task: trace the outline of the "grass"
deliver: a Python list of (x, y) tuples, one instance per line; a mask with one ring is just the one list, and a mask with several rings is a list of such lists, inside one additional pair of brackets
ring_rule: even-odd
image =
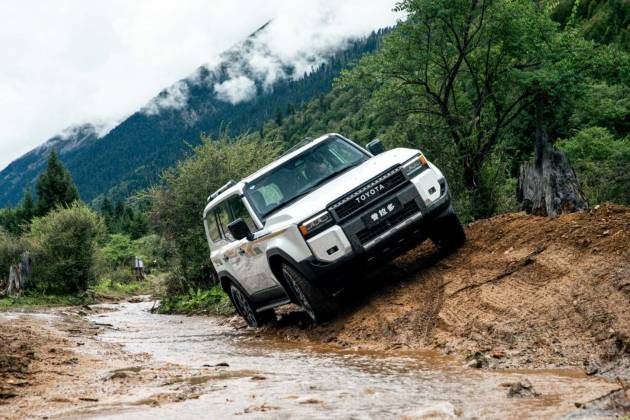
[(165, 297), (161, 302), (157, 310), (158, 313), (167, 314), (205, 314), (228, 315), (234, 313), (234, 309), (229, 298), (225, 292), (218, 285), (206, 290), (190, 290), (187, 294)]
[(37, 307), (44, 306), (48, 307), (57, 306), (73, 306), (87, 304), (94, 304), (95, 302), (93, 297), (86, 293), (78, 295), (49, 295), (34, 291), (28, 291), (20, 296), (0, 298), (0, 308), (23, 307)]
[(98, 299), (121, 299), (132, 295), (151, 294), (155, 288), (155, 282), (149, 279), (142, 282), (133, 281), (124, 283), (115, 281), (108, 278), (104, 278), (88, 289), (88, 293), (92, 294)]
[(124, 282), (115, 281), (108, 278), (104, 278), (100, 280), (95, 284), (90, 286), (86, 292), (78, 294), (58, 295), (45, 294), (36, 290), (28, 290), (24, 293), (18, 296), (13, 296), (0, 298), (0, 309), (4, 308), (21, 307), (42, 307), (65, 306), (74, 306), (86, 304), (94, 304), (100, 301), (104, 301), (120, 300), (134, 295), (151, 294), (155, 291), (160, 280), (158, 277), (150, 276), (145, 281), (141, 282), (134, 281)]

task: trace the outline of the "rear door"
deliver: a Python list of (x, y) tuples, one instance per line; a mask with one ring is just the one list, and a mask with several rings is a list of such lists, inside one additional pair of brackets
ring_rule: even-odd
[(211, 248), (211, 258), (217, 271), (225, 271), (235, 278), (241, 281), (241, 274), (239, 270), (237, 258), (237, 245), (227, 230), (227, 226), (230, 218), (228, 204), (224, 201), (213, 208), (206, 216), (206, 226), (207, 234), (212, 243)]

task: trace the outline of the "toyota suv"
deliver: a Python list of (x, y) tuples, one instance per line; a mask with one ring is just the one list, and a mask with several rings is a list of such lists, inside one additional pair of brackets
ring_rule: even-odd
[(418, 150), (401, 148), (386, 151), (379, 140), (372, 141), (364, 148), (338, 134), (328, 134), (299, 145), (265, 167), (238, 182), (231, 181), (209, 196), (203, 215), (204, 225), (211, 252), (211, 259), (223, 289), (230, 297), (237, 311), (251, 327), (257, 327), (276, 318), (274, 308), (289, 303), (300, 305), (315, 323), (331, 318), (335, 310), (335, 295), (346, 286), (348, 279), (359, 277), (375, 264), (394, 258), (429, 237), (441, 249), (452, 251), (464, 242), (465, 236), (461, 225), (451, 206), (448, 185), (441, 171)]

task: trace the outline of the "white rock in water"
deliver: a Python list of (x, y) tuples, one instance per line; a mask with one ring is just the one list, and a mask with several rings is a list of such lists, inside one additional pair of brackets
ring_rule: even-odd
[(437, 401), (420, 408), (413, 412), (403, 417), (405, 418), (414, 419), (425, 419), (429, 418), (434, 419), (449, 419), (458, 417), (458, 411), (454, 405), (447, 401)]

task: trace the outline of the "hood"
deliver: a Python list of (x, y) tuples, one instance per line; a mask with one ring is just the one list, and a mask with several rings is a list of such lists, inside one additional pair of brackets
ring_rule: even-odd
[(267, 218), (267, 224), (274, 224), (289, 221), (298, 223), (326, 209), (327, 205), (365, 183), (395, 165), (404, 163), (420, 152), (418, 150), (402, 148), (397, 148), (385, 152), (371, 158), (362, 164), (334, 178), (290, 205), (277, 211)]

